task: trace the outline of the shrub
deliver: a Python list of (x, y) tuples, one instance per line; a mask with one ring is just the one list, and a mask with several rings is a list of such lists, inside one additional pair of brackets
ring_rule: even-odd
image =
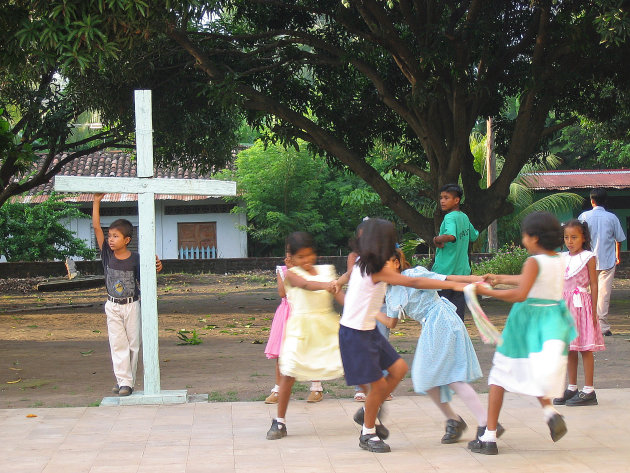
[(502, 247), (490, 258), (471, 264), (472, 273), (479, 275), (488, 273), (499, 274), (508, 274), (513, 275), (521, 273), (522, 267), (525, 261), (529, 255), (526, 249), (510, 244)]

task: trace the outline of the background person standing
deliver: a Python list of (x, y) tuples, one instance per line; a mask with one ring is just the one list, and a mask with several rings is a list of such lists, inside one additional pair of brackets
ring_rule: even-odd
[[(462, 275), (467, 276), (471, 274), (468, 251), (470, 242), (474, 242), (478, 237), (479, 233), (471, 224), (466, 214), (460, 210), (460, 202), (463, 192), (460, 186), (456, 184), (446, 184), (440, 189), (439, 202), (441, 210), (446, 213), (439, 230), (439, 234), (432, 239), (436, 249), (435, 261), (431, 271), (435, 273), (447, 275)], [(455, 305), (458, 316), (464, 321), (465, 303), (463, 292), (450, 290), (440, 290), (439, 295), (446, 298)]]
[(619, 262), (620, 243), (626, 239), (619, 220), (616, 215), (604, 209), (608, 195), (604, 189), (593, 189), (590, 193), (591, 204), (593, 209), (582, 213), (578, 218), (581, 222), (587, 223), (591, 235), (593, 251), (597, 258), (596, 268), (598, 275), (598, 287), (597, 310), (601, 330), (603, 335), (608, 336), (612, 335), (608, 318), (610, 299), (616, 266)]

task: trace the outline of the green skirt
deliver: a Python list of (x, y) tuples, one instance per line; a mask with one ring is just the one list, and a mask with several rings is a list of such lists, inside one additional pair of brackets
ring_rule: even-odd
[(573, 318), (569, 312), (564, 301), (531, 298), (513, 305), (502, 334), (503, 344), (497, 348), (493, 361), (493, 366), (489, 376), (489, 384), (498, 385), (509, 391), (540, 397), (561, 397), (564, 390), (568, 349), (570, 343), (577, 335)]

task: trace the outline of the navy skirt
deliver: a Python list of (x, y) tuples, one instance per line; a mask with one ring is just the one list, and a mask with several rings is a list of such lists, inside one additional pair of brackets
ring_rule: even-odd
[(391, 345), (376, 328), (372, 330), (357, 330), (341, 325), (339, 331), (339, 346), (347, 385), (368, 384), (377, 381), (383, 377), (382, 371), (388, 369), (401, 357)]

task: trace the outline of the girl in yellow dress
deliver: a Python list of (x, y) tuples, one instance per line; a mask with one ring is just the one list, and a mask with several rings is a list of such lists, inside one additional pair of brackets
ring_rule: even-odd
[(279, 366), (281, 374), (278, 396), (277, 415), (265, 437), (269, 440), (279, 439), (287, 435), (285, 417), (294, 381), (327, 380), (343, 377), (343, 370), (339, 348), (339, 314), (333, 310), (333, 294), (338, 294), (342, 302), (342, 293), (338, 293), (335, 282), (336, 276), (333, 265), (315, 265), (317, 257), (314, 240), (311, 235), (305, 232), (295, 232), (288, 236), (287, 245), (293, 266), (287, 272), (284, 283), (287, 297), (291, 310), (291, 316), (287, 322), (279, 359)]

